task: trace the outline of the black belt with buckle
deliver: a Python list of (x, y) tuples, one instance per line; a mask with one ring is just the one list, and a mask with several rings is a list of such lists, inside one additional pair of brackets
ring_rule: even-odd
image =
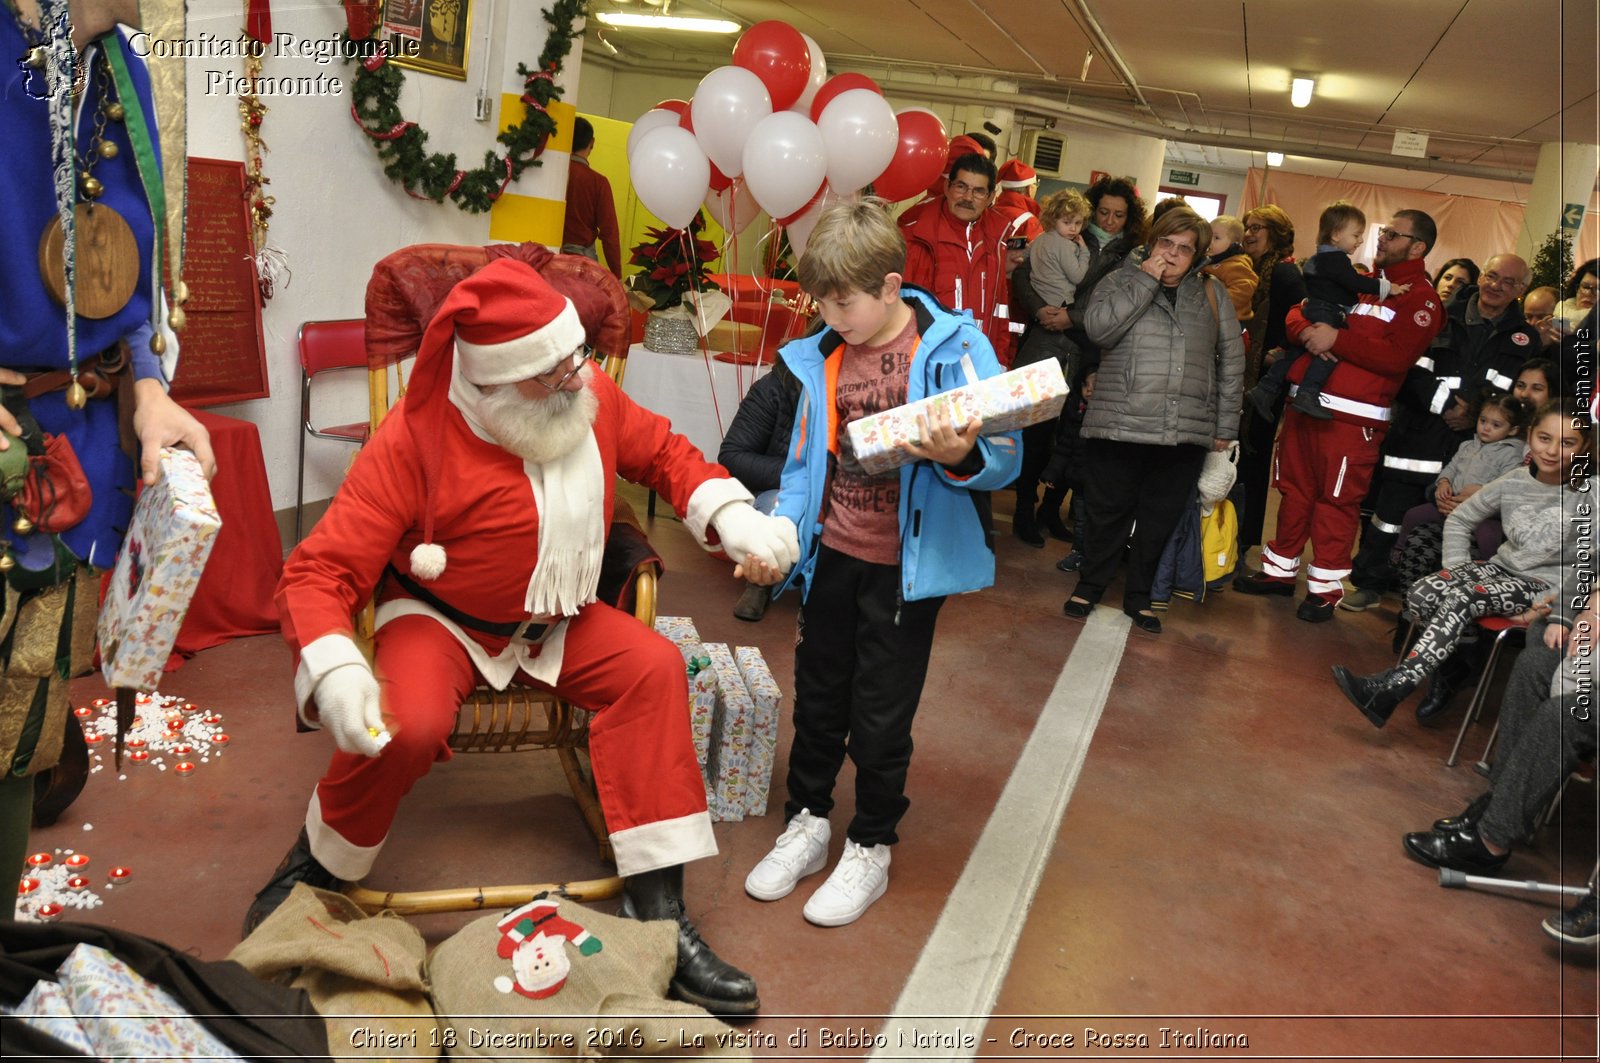
[(544, 624), (530, 624), (525, 621), (511, 622), (498, 622), (481, 619), (466, 613), (439, 598), (390, 564), (386, 570), (407, 593), (433, 608), (446, 618), (461, 626), (484, 633), (508, 638), (520, 634), (528, 641), (534, 641), (541, 637), (550, 625)]

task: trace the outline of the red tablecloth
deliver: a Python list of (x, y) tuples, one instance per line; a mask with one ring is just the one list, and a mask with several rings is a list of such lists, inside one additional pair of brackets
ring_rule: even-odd
[(179, 659), (235, 638), (279, 632), (279, 624), (272, 598), (282, 567), (282, 546), (275, 518), (258, 432), (253, 423), (198, 410), (190, 410), (208, 430), (219, 470), (211, 485), (222, 526), (177, 641), (169, 670), (177, 665)]

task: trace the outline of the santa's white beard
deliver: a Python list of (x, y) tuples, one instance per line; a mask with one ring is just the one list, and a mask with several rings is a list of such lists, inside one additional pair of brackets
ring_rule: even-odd
[[(590, 434), (598, 409), (598, 398), (587, 386), (576, 392), (556, 392), (539, 399), (527, 399), (512, 385), (501, 385), (480, 395), (475, 413), (486, 431), (505, 449), (532, 464), (542, 465), (567, 455)], [(586, 385), (593, 367), (584, 366), (582, 377)]]

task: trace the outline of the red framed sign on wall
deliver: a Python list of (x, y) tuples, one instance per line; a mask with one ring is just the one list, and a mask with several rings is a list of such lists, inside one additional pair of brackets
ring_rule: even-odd
[(187, 161), (186, 223), (184, 279), (191, 296), (184, 308), (187, 321), (180, 337), (180, 359), (170, 392), (176, 401), (201, 407), (268, 397), (269, 391), (261, 317), (261, 297), (255, 267), (245, 191), (245, 167), (242, 162), (191, 157)]

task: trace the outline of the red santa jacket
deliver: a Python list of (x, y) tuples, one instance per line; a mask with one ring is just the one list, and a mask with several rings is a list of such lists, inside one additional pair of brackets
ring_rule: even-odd
[[(1420, 258), (1385, 267), (1383, 273), (1394, 285), (1411, 284), (1410, 291), (1382, 302), (1367, 295), (1349, 315), (1346, 329), (1340, 330), (1332, 351), (1339, 359), (1323, 390), (1324, 403), (1335, 419), (1371, 427), (1386, 427), (1390, 417), (1390, 407), (1411, 366), (1425, 353), (1442, 326), (1445, 315), (1427, 275), (1424, 261)], [(1296, 340), (1308, 324), (1298, 306), (1289, 311), (1286, 321), (1287, 336)], [(1309, 362), (1301, 362), (1290, 369), (1290, 382), (1299, 383)]]
[[(418, 446), (406, 423), (406, 401), (401, 399), (360, 454), (325, 515), (287, 561), (275, 596), (284, 634), (298, 660), (303, 648), (326, 635), (350, 635), (353, 615), (372, 596), (388, 565), (409, 576), (411, 550), (420, 543), (425, 492)], [(445, 548), (449, 563), (439, 578), (424, 585), (429, 593), (472, 617), (498, 624), (528, 621), (525, 596), (538, 557), (539, 519), (522, 459), (475, 434), (455, 407), (447, 403), (431, 445), (443, 448), (442, 475), (433, 486), (434, 541)], [(709, 517), (725, 502), (750, 496), (721, 466), (708, 462), (688, 440), (671, 432), (668, 420), (634, 403), (604, 373), (594, 372), (589, 385), (600, 401), (594, 426), (604, 477), (603, 527), (610, 528), (617, 475), (647, 485), (663, 496), (705, 543)], [(509, 639), (466, 628), (467, 634), (492, 656), (504, 649)], [(381, 600), (407, 596), (392, 580), (385, 583)]]
[(904, 280), (929, 290), (948, 308), (969, 311), (997, 353), (1009, 352), (1012, 343), (1009, 328), (1009, 290), (1005, 267), (1004, 239), (1009, 221), (993, 210), (984, 210), (976, 221), (968, 225), (951, 214), (942, 198), (917, 205), (900, 217), (899, 225), (908, 247)]

